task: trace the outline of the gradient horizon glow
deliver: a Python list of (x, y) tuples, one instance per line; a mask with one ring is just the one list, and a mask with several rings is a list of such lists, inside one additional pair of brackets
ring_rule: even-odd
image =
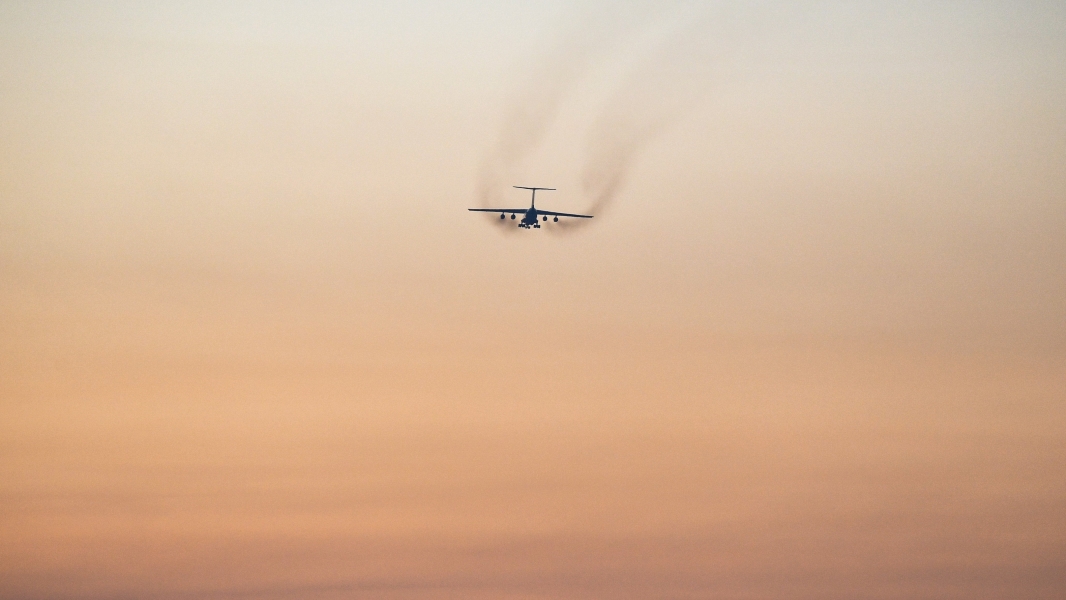
[[(1061, 3), (437, 3), (3, 3), (0, 19), (0, 599), (164, 598), (643, 599), (1063, 598), (1066, 594), (1066, 12)], [(581, 226), (518, 231), (466, 208), (529, 201), (514, 185), (553, 187), (544, 208), (597, 214)]]

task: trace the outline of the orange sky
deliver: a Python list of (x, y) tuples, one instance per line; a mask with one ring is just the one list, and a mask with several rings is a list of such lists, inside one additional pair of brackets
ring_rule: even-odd
[[(322, 3), (305, 10), (277, 4), (34, 4), (0, 5), (0, 495), (0, 598), (1060, 598), (1066, 591), (1066, 109), (1066, 12), (1054, 4), (739, 6), (671, 3), (517, 5), (404, 3), (375, 8)], [(538, 207), (597, 215), (583, 227), (514, 231), (465, 208), (529, 200), (511, 185), (549, 186)]]

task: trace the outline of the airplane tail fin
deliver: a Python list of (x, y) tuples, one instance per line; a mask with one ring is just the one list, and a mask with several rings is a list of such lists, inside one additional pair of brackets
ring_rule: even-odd
[(531, 204), (531, 208), (535, 208), (535, 195), (537, 190), (555, 191), (555, 188), (536, 187), (518, 186), (513, 186), (514, 188), (521, 189), (532, 190)]

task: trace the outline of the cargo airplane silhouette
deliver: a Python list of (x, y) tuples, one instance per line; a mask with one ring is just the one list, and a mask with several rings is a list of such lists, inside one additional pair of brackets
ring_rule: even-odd
[(517, 227), (526, 228), (540, 228), (541, 219), (546, 222), (549, 216), (553, 217), (553, 222), (558, 222), (559, 217), (586, 218), (592, 218), (592, 216), (557, 212), (539, 209), (535, 208), (535, 195), (538, 190), (554, 191), (554, 188), (548, 188), (517, 186), (512, 186), (518, 189), (532, 190), (531, 206), (527, 209), (523, 208), (471, 208), (467, 210), (478, 212), (500, 212), (500, 219), (504, 219), (507, 213), (511, 213), (510, 219), (515, 220), (518, 213), (524, 215)]

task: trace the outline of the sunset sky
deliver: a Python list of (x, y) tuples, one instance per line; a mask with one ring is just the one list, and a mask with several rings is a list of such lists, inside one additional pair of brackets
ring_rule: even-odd
[[(1057, 2), (754, 3), (572, 2), (184, 2), (90, 3), (0, 2), (0, 599), (164, 598), (261, 599), (1054, 599), (1066, 597), (1066, 6)], [(528, 206), (528, 194), (512, 185), (558, 188), (538, 195), (538, 208), (595, 214), (595, 219), (526, 231), (466, 208)]]

